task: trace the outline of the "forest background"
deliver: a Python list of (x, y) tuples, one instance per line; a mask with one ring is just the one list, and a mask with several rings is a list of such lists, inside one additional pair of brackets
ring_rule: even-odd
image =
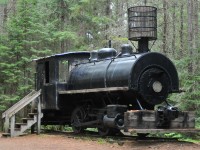
[[(14, 104), (34, 88), (34, 64), (33, 59), (57, 53), (72, 51), (89, 51), (103, 47), (107, 47), (108, 40), (112, 40), (112, 46), (119, 51), (121, 43), (131, 43), (128, 41), (127, 18), (127, 8), (134, 6), (146, 5), (150, 6), (154, 6), (158, 8), (158, 40), (154, 43), (150, 42), (151, 51), (155, 51), (160, 52), (169, 57), (175, 64), (178, 70), (180, 81), (180, 86), (185, 92), (170, 95), (168, 100), (183, 110), (195, 111), (197, 116), (197, 126), (200, 126), (200, 51), (199, 28), (199, 0), (0, 0), (0, 114), (7, 108)], [(0, 126), (2, 125), (2, 121), (0, 121)]]

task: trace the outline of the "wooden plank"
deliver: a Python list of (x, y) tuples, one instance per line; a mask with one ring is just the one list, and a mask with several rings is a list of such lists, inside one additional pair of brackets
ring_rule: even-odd
[(13, 115), (14, 114), (15, 114), (27, 105), (34, 100), (40, 95), (39, 91), (38, 93), (36, 93), (30, 97), (29, 97), (26, 99), (24, 99), (24, 104), (23, 102), (20, 106), (19, 104), (17, 108), (12, 110), (10, 113), (11, 114), (8, 114), (9, 117)]
[(105, 92), (120, 91), (127, 91), (130, 89), (127, 87), (109, 87), (107, 88), (101, 88), (89, 89), (75, 90), (61, 91), (57, 92), (60, 94), (79, 94), (90, 93), (101, 92)]
[(4, 128), (4, 132), (7, 133), (8, 133), (9, 128), (10, 126), (10, 122), (8, 117), (6, 116), (5, 115)]
[(14, 105), (3, 114), (2, 117), (3, 119), (7, 114), (8, 119), (9, 118), (13, 115), (16, 114), (16, 113), (27, 105), (34, 100), (41, 94), (41, 90), (39, 90), (39, 91), (33, 94), (34, 95), (30, 95), (27, 97), (22, 99), (22, 101), (21, 99), (19, 103), (17, 103)]
[(14, 137), (15, 135), (15, 115), (13, 115), (12, 117), (11, 115), (11, 120), (10, 133), (11, 137)]
[(145, 129), (148, 128), (155, 128), (156, 126), (156, 122), (155, 111), (147, 110), (135, 110), (133, 111), (129, 111), (125, 113), (125, 125), (126, 127), (135, 128)]
[(5, 118), (6, 114), (9, 114), (11, 112), (15, 109), (16, 109), (18, 105), (21, 105), (24, 101), (26, 99), (31, 96), (31, 95), (35, 93), (35, 91), (33, 91), (31, 92), (22, 99), (16, 103), (11, 107), (8, 109), (3, 113), (2, 114), (2, 119)]
[(136, 133), (169, 133), (173, 132), (184, 133), (200, 133), (200, 129), (196, 129), (192, 128), (194, 129), (129, 129), (125, 132)]
[(179, 117), (171, 121), (170, 127), (175, 128), (194, 128), (195, 126), (195, 112), (191, 111), (189, 112), (185, 111), (184, 113), (184, 111), (179, 113)]
[[(133, 110), (135, 111), (131, 111), (125, 112), (124, 117), (125, 123), (125, 129), (152, 129), (161, 128), (157, 125), (158, 123), (156, 115), (156, 111), (144, 110)], [(179, 112), (179, 114), (178, 118), (176, 118), (170, 121), (167, 128), (172, 129), (184, 129), (194, 128), (195, 126), (195, 116), (194, 112)]]
[(37, 134), (40, 134), (40, 132), (41, 128), (40, 130), (41, 124), (41, 116), (42, 118), (41, 111), (41, 101), (39, 96), (38, 98), (37, 111), (38, 115), (37, 113)]
[(2, 136), (5, 137), (10, 137), (10, 133), (2, 133)]

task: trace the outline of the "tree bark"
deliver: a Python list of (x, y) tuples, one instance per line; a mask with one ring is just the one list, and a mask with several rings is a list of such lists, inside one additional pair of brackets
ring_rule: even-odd
[[(106, 9), (105, 13), (106, 11), (106, 15), (109, 19), (111, 11), (110, 7), (111, 3), (111, 0), (106, 0)], [(105, 28), (106, 32), (106, 38), (105, 36), (106, 40), (109, 40), (108, 32), (109, 28), (109, 26), (110, 25), (106, 24), (106, 30)]]
[(5, 5), (3, 15), (4, 13), (3, 17), (4, 15), (3, 19), (3, 23), (7, 23), (6, 22), (8, 15), (7, 5)]
[(195, 59), (194, 68), (194, 72), (198, 71), (199, 69), (199, 62), (200, 62), (198, 58), (199, 56), (198, 48), (199, 46), (199, 25), (198, 20), (199, 22), (198, 16), (199, 8), (199, 4), (198, 0), (194, 0), (194, 7), (193, 5), (194, 10), (193, 15), (194, 13), (193, 17), (194, 29), (193, 27), (194, 31), (194, 43), (193, 41), (194, 56), (196, 57)]
[[(65, 4), (64, 0), (61, 0), (60, 3), (61, 12), (60, 19), (61, 23), (60, 30), (63, 31), (64, 31), (65, 17), (65, 13), (64, 8), (65, 10)], [(63, 39), (60, 44), (62, 54), (63, 53), (65, 52), (65, 43)]]
[(167, 44), (168, 30), (167, 32), (168, 28), (168, 25), (167, 20), (168, 22), (167, 8), (168, 3), (167, 0), (163, 0), (163, 15), (164, 19), (163, 34), (163, 53), (166, 54), (167, 54)]
[(175, 47), (176, 33), (176, 29), (175, 25), (176, 17), (176, 3), (174, 3), (173, 6), (173, 11), (172, 18), (173, 16), (172, 20), (173, 19), (172, 25), (173, 23), (173, 31), (172, 44), (172, 53), (174, 57), (175, 53)]
[(196, 49), (198, 46), (198, 39), (199, 41), (198, 36), (198, 19), (199, 21), (198, 16), (198, 0), (194, 0), (193, 7), (193, 23), (194, 37), (194, 48)]
[(181, 59), (183, 56), (183, 52), (184, 48), (183, 50), (184, 45), (183, 40), (183, 21), (184, 23), (183, 14), (183, 10), (184, 6), (183, 2), (181, 2), (180, 11), (180, 16), (181, 14), (180, 19), (180, 46), (179, 55)]
[(189, 58), (188, 69), (188, 73), (191, 74), (193, 73), (193, 60), (192, 62), (193, 58), (193, 34), (194, 36), (193, 29), (193, 18), (192, 20), (193, 12), (193, 0), (187, 0), (187, 5), (188, 21), (188, 48), (189, 56), (190, 60)]

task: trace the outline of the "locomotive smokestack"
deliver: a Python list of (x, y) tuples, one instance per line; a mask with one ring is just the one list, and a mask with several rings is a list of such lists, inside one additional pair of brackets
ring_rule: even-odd
[(134, 41), (138, 41), (138, 52), (141, 53), (147, 52), (150, 51), (149, 48), (149, 41), (152, 40), (156, 40), (157, 38), (157, 8), (149, 6), (135, 6), (137, 7), (132, 7), (128, 9), (128, 36), (129, 40)]
[(144, 37), (142, 37), (142, 38), (138, 40), (138, 52), (142, 53), (150, 51), (149, 48), (149, 42), (148, 38)]

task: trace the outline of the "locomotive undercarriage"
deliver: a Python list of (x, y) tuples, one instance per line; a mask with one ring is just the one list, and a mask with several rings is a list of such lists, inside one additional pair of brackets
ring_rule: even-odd
[[(99, 99), (96, 97), (100, 97), (99, 94), (91, 96), (90, 94), (90, 98), (81, 103), (85, 105), (80, 105), (76, 107), (72, 113), (71, 118), (71, 125), (75, 133), (77, 133), (81, 132), (86, 128), (90, 127), (91, 128), (98, 128), (99, 134), (103, 136), (106, 135), (119, 133), (120, 128), (117, 128), (116, 124), (116, 118), (119, 124), (118, 127), (123, 125), (123, 113), (127, 110), (127, 106), (125, 106), (126, 109), (120, 114), (112, 114), (112, 119), (111, 118), (107, 116), (108, 112), (107, 105), (108, 107), (111, 103), (114, 106), (121, 106), (123, 105), (119, 105), (121, 100), (120, 99), (119, 92), (118, 94), (112, 93), (101, 93), (102, 95), (106, 95)], [(114, 112), (110, 110), (110, 114)], [(122, 94), (124, 93), (120, 93), (120, 95)], [(116, 112), (116, 113), (120, 113), (118, 112)], [(115, 116), (113, 116), (113, 115), (117, 115)], [(128, 101), (127, 104), (128, 106)]]
[[(187, 115), (186, 113), (184, 118), (181, 112), (176, 108), (168, 104), (162, 107), (158, 107), (158, 109), (154, 111), (154, 107), (152, 105), (150, 109), (145, 108), (145, 102), (137, 100), (139, 99), (132, 100), (132, 104), (127, 100), (122, 102), (118, 93), (118, 96), (114, 93), (100, 93), (106, 96), (102, 99), (95, 98), (97, 99), (90, 99), (86, 100), (75, 107), (71, 115), (71, 125), (75, 133), (79, 133), (83, 131), (87, 128), (98, 128), (99, 134), (103, 136), (105, 135), (116, 134), (122, 129), (140, 128), (141, 124), (139, 123), (146, 124), (145, 128), (148, 129), (148, 128), (159, 129), (164, 129), (171, 128), (171, 122), (177, 118), (181, 116), (186, 123)], [(130, 126), (130, 124), (127, 120), (127, 114), (130, 114), (135, 111), (137, 113), (134, 119), (132, 118), (131, 122), (138, 122), (135, 126)], [(144, 123), (142, 118), (147, 116), (150, 110), (152, 114), (151, 115), (150, 120)], [(149, 122), (151, 124), (153, 120), (154, 125), (148, 127)], [(124, 97), (123, 92), (120, 95)], [(94, 97), (98, 97), (98, 95), (93, 95)], [(84, 97), (88, 97), (85, 94)], [(141, 134), (142, 136), (145, 134)]]
[(83, 131), (84, 129), (89, 127), (92, 128), (98, 128), (99, 134), (103, 136), (112, 134), (118, 134), (121, 129), (128, 132), (132, 129), (145, 129), (145, 134), (139, 134), (142, 136), (149, 132), (153, 129), (182, 129), (186, 129), (193, 128), (194, 126), (194, 113), (190, 112), (182, 112), (177, 110), (177, 108), (169, 106), (164, 107), (160, 107), (156, 110), (127, 110), (127, 106), (123, 105), (109, 105), (108, 104), (107, 109), (102, 109), (96, 110), (96, 113), (92, 113), (92, 114), (89, 113), (87, 114), (82, 107), (77, 107), (73, 112), (71, 120), (71, 125), (75, 133), (79, 133)]

